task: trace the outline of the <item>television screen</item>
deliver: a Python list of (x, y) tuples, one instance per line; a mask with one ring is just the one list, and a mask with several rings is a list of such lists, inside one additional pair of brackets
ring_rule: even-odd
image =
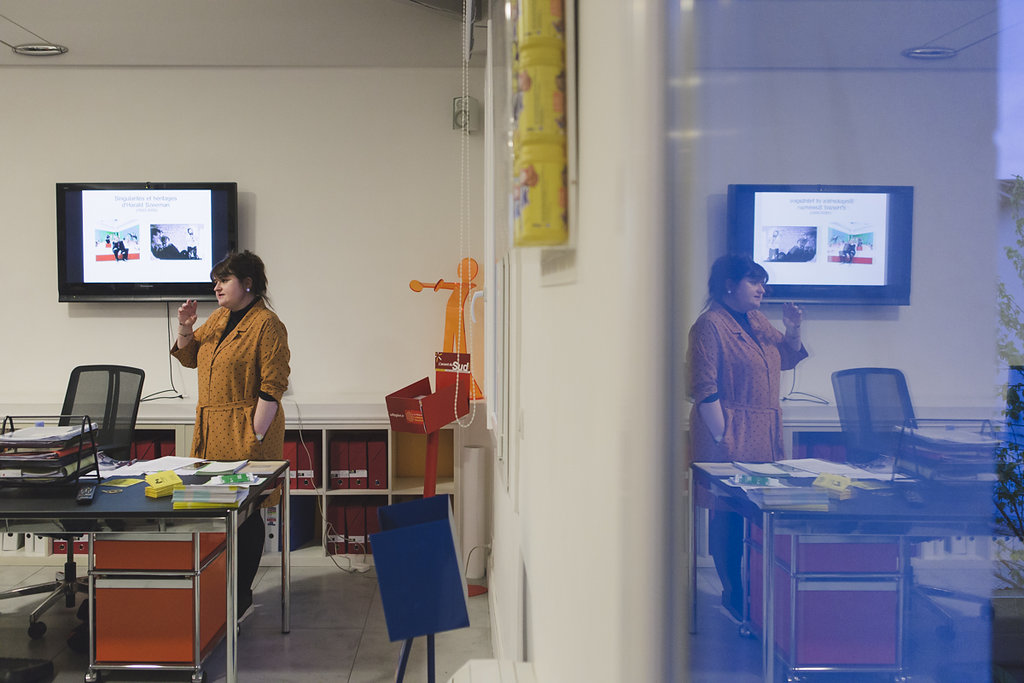
[(62, 183), (56, 185), (57, 221), (58, 284), (59, 301), (167, 301), (188, 298), (214, 301), (210, 275), (211, 267), (237, 247), (237, 185), (233, 183)]
[(909, 305), (912, 226), (913, 188), (908, 186), (748, 185), (729, 185), (728, 193), (729, 250), (735, 253), (747, 253), (769, 273), (768, 300), (832, 303), (869, 303), (899, 305)]

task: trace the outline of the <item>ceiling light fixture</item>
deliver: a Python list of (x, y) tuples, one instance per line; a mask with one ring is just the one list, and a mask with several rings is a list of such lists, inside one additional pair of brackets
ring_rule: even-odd
[(38, 57), (63, 55), (68, 52), (68, 48), (64, 46), (60, 45), (45, 43), (38, 43), (34, 44), (24, 44), (11, 47), (13, 52), (20, 55)]
[(4, 15), (0, 13), (0, 20), (9, 24), (38, 39), (38, 43), (25, 43), (17, 45), (13, 45), (9, 42), (0, 39), (0, 44), (10, 47), (15, 54), (25, 56), (42, 57), (63, 55), (69, 51), (67, 47), (49, 41), (33, 31)]
[(999, 30), (961, 46), (957, 48), (931, 45), (933, 43), (948, 37), (957, 32), (996, 13), (997, 10), (990, 10), (917, 47), (908, 48), (900, 52), (906, 58), (921, 60), (940, 60), (954, 58), (966, 49), (990, 39), (999, 34)]
[(902, 56), (913, 59), (928, 60), (936, 60), (953, 58), (960, 52), (956, 48), (933, 46), (922, 46), (906, 49), (901, 52)]

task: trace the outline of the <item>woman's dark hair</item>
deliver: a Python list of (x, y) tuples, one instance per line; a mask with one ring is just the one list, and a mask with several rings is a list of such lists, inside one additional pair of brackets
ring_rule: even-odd
[(266, 276), (264, 264), (260, 257), (250, 251), (246, 250), (240, 253), (234, 252), (229, 254), (211, 269), (211, 280), (215, 280), (232, 275), (240, 280), (251, 279), (250, 292), (257, 298), (268, 299), (267, 292), (268, 281)]
[(729, 282), (736, 283), (745, 278), (767, 283), (768, 275), (765, 269), (754, 261), (747, 255), (730, 254), (718, 258), (712, 266), (708, 282), (709, 300), (721, 303), (727, 293)]

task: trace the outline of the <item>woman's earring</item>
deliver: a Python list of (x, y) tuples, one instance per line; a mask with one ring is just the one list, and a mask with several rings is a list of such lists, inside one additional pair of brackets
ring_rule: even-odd
[(250, 288), (246, 288), (246, 292), (250, 292), (251, 291)]

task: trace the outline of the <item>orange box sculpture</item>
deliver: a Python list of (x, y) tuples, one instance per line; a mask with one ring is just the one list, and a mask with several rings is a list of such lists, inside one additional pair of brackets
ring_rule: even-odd
[(468, 354), (456, 354), (440, 352), (435, 355), (435, 384), (438, 390), (432, 393), (429, 378), (424, 378), (386, 396), (386, 403), (391, 429), (396, 431), (426, 434), (427, 439), (424, 481), (424, 497), (434, 496), (436, 489), (437, 455), (440, 429), (470, 412), (469, 397), (471, 378), (469, 373)]

